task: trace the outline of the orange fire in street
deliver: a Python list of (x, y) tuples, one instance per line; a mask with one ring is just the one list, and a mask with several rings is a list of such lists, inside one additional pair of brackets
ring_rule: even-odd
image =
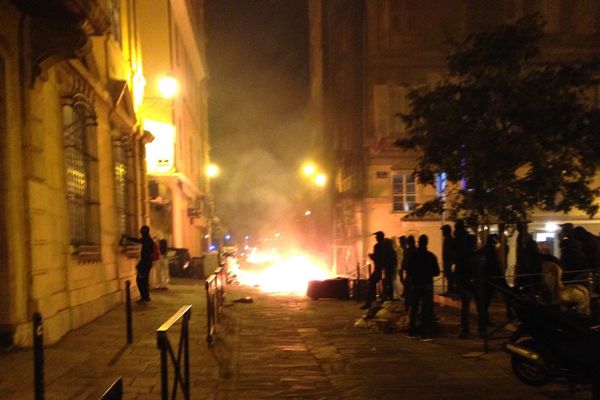
[(236, 275), (240, 283), (246, 285), (259, 287), (262, 291), (270, 293), (281, 293), (298, 295), (302, 296), (306, 295), (308, 282), (312, 280), (322, 280), (334, 277), (327, 266), (315, 259), (307, 255), (300, 255), (280, 256), (272, 254), (264, 254), (253, 252), (247, 259), (248, 265), (246, 268), (234, 267), (230, 266), (231, 271)]

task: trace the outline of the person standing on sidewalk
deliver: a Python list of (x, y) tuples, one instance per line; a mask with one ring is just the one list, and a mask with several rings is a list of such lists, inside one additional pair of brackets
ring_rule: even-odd
[[(412, 281), (413, 289), (410, 311), (409, 332), (409, 337), (415, 337), (420, 329), (421, 341), (431, 341), (433, 337), (434, 323), (434, 302), (433, 277), (438, 276), (440, 272), (438, 261), (436, 256), (427, 249), (428, 243), (428, 239), (427, 235), (420, 235), (418, 242), (418, 247), (415, 254), (415, 263), (411, 263), (407, 272)], [(421, 308), (421, 324), (418, 328), (418, 320), (419, 308)]]
[(372, 303), (375, 299), (376, 295), (376, 285), (382, 278), (382, 274), (386, 274), (383, 277), (383, 291), (382, 296), (383, 300), (391, 300), (393, 296), (393, 282), (396, 271), (396, 255), (391, 240), (386, 238), (383, 231), (378, 231), (374, 233), (376, 240), (373, 252), (369, 254), (369, 258), (373, 261), (374, 269), (373, 273), (369, 276), (367, 299), (365, 303), (361, 308), (366, 309), (370, 308)]
[(149, 294), (149, 277), (152, 266), (153, 252), (155, 243), (154, 242), (150, 235), (150, 228), (145, 225), (140, 228), (141, 238), (132, 237), (127, 235), (122, 235), (122, 237), (130, 241), (141, 244), (140, 259), (136, 266), (136, 281), (141, 298), (136, 302), (141, 303), (149, 302), (151, 300)]
[(474, 277), (469, 263), (471, 254), (474, 250), (474, 245), (469, 238), (469, 235), (462, 220), (457, 220), (454, 225), (455, 267), (456, 288), (460, 296), (461, 304), (461, 320), (459, 338), (465, 339), (469, 337), (470, 302), (472, 294), (471, 293), (470, 280)]
[(452, 236), (452, 230), (450, 225), (446, 224), (441, 227), (443, 236), (442, 259), (443, 271), (445, 279), (446, 279), (447, 287), (446, 293), (451, 294), (456, 294), (456, 287), (453, 269), (452, 270), (455, 260), (455, 250), (454, 239)]
[(159, 239), (158, 242), (160, 257), (157, 262), (156, 275), (156, 279), (155, 283), (158, 290), (168, 290), (169, 275), (168, 262), (167, 256), (168, 248), (168, 243), (166, 239)]
[(401, 281), (404, 287), (403, 292), (405, 311), (409, 311), (411, 303), (412, 285), (411, 279), (407, 272), (409, 268), (414, 262), (416, 250), (416, 244), (415, 239), (413, 235), (409, 235), (405, 240), (406, 246), (401, 264), (401, 272), (400, 270)]
[(483, 276), (485, 265), (485, 248), (477, 249), (477, 237), (473, 234), (466, 233), (464, 239), (464, 247), (460, 262), (457, 257), (457, 281), (459, 289), (461, 304), (461, 317), (459, 338), (466, 339), (470, 338), (471, 301), (475, 300), (478, 318), (478, 330), (479, 336), (483, 338), (485, 335), (486, 329), (484, 305), (484, 294)]

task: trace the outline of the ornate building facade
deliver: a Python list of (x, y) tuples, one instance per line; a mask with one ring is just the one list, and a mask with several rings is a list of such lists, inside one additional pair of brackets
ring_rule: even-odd
[[(122, 233), (137, 236), (140, 225), (150, 225), (155, 235), (161, 223), (151, 220), (151, 198), (148, 192), (146, 149), (155, 138), (144, 122), (153, 117), (144, 106), (144, 89), (149, 80), (142, 69), (141, 23), (152, 25), (152, 21), (142, 21), (138, 7), (143, 2), (131, 0), (0, 0), (0, 165), (0, 341), (3, 346), (26, 346), (32, 343), (31, 328), (32, 313), (39, 312), (43, 315), (45, 342), (54, 343), (68, 331), (84, 325), (123, 301), (125, 281), (135, 282), (135, 266), (139, 252), (138, 247), (118, 244)], [(202, 39), (202, 1), (173, 1), (164, 3), (167, 8), (154, 11), (157, 18), (172, 16), (183, 29), (163, 32), (165, 41), (185, 41), (180, 50), (194, 52), (194, 57), (181, 56), (171, 72), (185, 71), (184, 94), (173, 115), (179, 130), (186, 134), (178, 136), (176, 158), (179, 172), (186, 175), (176, 183), (183, 186), (188, 176), (193, 183), (190, 190), (194, 202), (202, 202), (201, 174), (208, 151), (206, 120), (202, 42), (189, 44), (190, 37)], [(178, 246), (201, 250), (203, 231), (190, 238), (186, 236), (172, 238)], [(177, 219), (191, 225), (188, 208), (202, 208), (189, 202), (177, 208)], [(152, 74), (156, 69), (150, 48), (147, 66)], [(194, 119), (194, 129), (187, 129), (189, 118)], [(169, 59), (168, 55), (157, 53), (158, 57)]]
[[(426, 234), (430, 237), (430, 248), (440, 256), (442, 217), (403, 219), (416, 203), (421, 203), (445, 191), (443, 176), (435, 187), (425, 187), (416, 182), (412, 173), (418, 154), (399, 151), (392, 143), (405, 134), (405, 129), (397, 114), (409, 110), (405, 95), (415, 86), (434, 86), (445, 72), (446, 39), (463, 40), (473, 31), (513, 21), (529, 13), (540, 12), (547, 22), (546, 29), (548, 35), (542, 45), (544, 60), (564, 62), (600, 54), (600, 1), (524, 0), (483, 1), (449, 0), (440, 1), (390, 0), (361, 1), (343, 0), (310, 0), (311, 106), (323, 156), (334, 179), (330, 188), (331, 243), (334, 250), (334, 260), (338, 273), (348, 273), (355, 270), (356, 263), (364, 263), (374, 241), (371, 233), (381, 229), (390, 237), (411, 234), (415, 235)], [(580, 213), (562, 215), (537, 212), (530, 227), (536, 239), (557, 248), (556, 233), (546, 229), (546, 224), (570, 221), (585, 226), (596, 234), (600, 228), (599, 217), (591, 220)]]

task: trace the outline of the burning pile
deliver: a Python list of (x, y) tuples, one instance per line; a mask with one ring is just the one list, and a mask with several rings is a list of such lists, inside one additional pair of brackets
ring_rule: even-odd
[(279, 293), (292, 294), (302, 296), (306, 294), (309, 280), (322, 280), (327, 279), (333, 276), (330, 270), (324, 264), (313, 258), (307, 255), (297, 254), (286, 256), (281, 256), (274, 254), (263, 254), (253, 251), (247, 259), (247, 264), (243, 268), (235, 263), (228, 265), (229, 271), (235, 275), (240, 283), (246, 285), (259, 287), (262, 291), (270, 293)]

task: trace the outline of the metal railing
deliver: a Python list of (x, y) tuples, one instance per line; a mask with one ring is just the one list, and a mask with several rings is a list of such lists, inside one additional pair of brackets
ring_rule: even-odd
[[(189, 320), (191, 316), (191, 305), (183, 306), (174, 314), (156, 331), (157, 337), (157, 343), (161, 356), (161, 400), (169, 400), (169, 385), (168, 360), (170, 359), (174, 367), (172, 395), (170, 399), (175, 399), (178, 387), (181, 388), (185, 400), (189, 400), (190, 396), (189, 383)], [(176, 355), (173, 347), (169, 341), (168, 332), (171, 327), (176, 324), (180, 320), (182, 321), (179, 342)], [(183, 367), (181, 364), (183, 360)]]
[[(351, 298), (357, 301), (362, 301), (367, 300), (367, 289), (368, 283), (371, 273), (371, 265), (368, 261), (362, 265), (357, 261), (355, 271), (349, 274), (350, 298)], [(365, 276), (361, 276), (361, 271), (363, 271)]]
[(223, 269), (219, 267), (205, 281), (207, 313), (207, 341), (210, 347), (214, 344), (215, 338), (216, 328), (218, 321), (220, 312), (224, 303), (225, 274)]
[(123, 395), (123, 388), (122, 379), (120, 376), (118, 379), (113, 382), (113, 383), (104, 393), (98, 400), (121, 400)]

